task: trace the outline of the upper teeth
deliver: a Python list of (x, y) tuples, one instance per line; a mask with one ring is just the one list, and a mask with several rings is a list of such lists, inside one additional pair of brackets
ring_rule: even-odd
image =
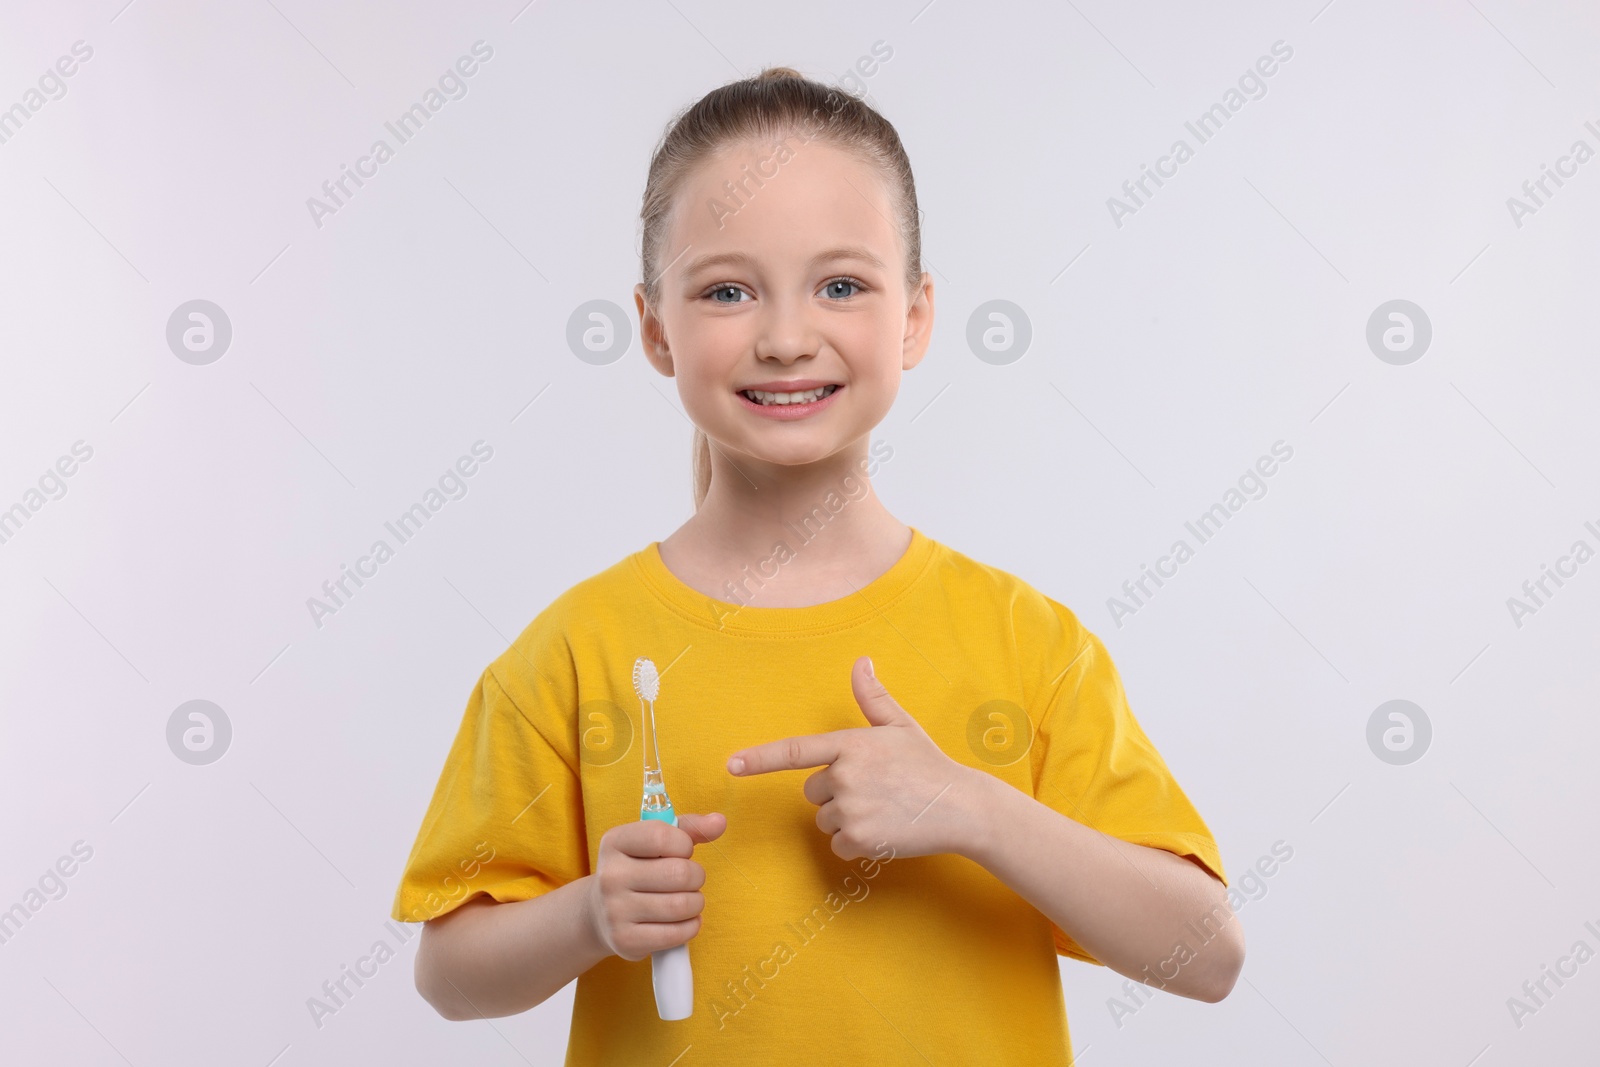
[(799, 392), (780, 392), (776, 393), (750, 389), (744, 391), (746, 395), (764, 405), (802, 403), (810, 402), (829, 394), (837, 388), (834, 384)]

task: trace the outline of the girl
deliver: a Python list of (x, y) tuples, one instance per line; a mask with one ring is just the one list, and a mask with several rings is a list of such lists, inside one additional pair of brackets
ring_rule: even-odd
[[(920, 269), (919, 217), (911, 170), (895, 129), (862, 101), (778, 67), (710, 92), (671, 124), (651, 163), (642, 208), (641, 338), (650, 365), (675, 381), (695, 431), (695, 513), (681, 528), (564, 592), (480, 675), (404, 872), (393, 917), (426, 923), (415, 964), (418, 990), (447, 1019), (476, 1019), (526, 1011), (577, 978), (568, 1064), (748, 1063), (1069, 1063), (1071, 1056), (1056, 956), (1072, 956), (1186, 997), (1215, 1002), (1231, 990), (1244, 950), (1212, 835), (1132, 716), (1107, 649), (1068, 609), (1012, 575), (977, 562), (894, 518), (868, 480), (894, 449), (868, 438), (929, 346), (934, 284)], [(681, 811), (679, 825), (639, 819), (643, 721), (631, 671), (641, 656), (661, 667), (655, 715), (664, 780)], [(657, 1016), (649, 954), (688, 942), (693, 962), (694, 1014), (671, 1023)]]

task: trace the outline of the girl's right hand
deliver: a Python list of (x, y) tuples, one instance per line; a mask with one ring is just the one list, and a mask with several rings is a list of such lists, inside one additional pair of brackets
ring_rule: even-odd
[(588, 902), (589, 920), (599, 941), (610, 953), (631, 961), (641, 960), (652, 953), (684, 944), (699, 932), (704, 899), (700, 889), (706, 879), (703, 867), (692, 859), (694, 844), (712, 842), (726, 830), (726, 818), (717, 812), (703, 815), (679, 814), (677, 827), (663, 822), (644, 820), (615, 826), (602, 836)]

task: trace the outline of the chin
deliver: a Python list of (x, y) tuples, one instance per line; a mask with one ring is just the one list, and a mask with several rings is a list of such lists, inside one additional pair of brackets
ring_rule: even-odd
[(748, 454), (754, 458), (770, 464), (789, 467), (802, 467), (825, 460), (838, 451), (838, 446), (819, 445), (806, 447), (775, 449), (762, 447), (758, 445), (748, 450)]
[(745, 455), (759, 461), (781, 466), (800, 467), (826, 460), (846, 446), (851, 438), (835, 440), (835, 434), (828, 434), (825, 439), (822, 435), (808, 436), (806, 440), (791, 440), (783, 442), (746, 437), (733, 448), (723, 447), (729, 451)]

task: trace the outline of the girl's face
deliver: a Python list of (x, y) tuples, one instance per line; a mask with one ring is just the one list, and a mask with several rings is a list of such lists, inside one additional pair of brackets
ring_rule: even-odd
[[(727, 453), (786, 466), (811, 463), (863, 439), (884, 418), (897, 392), (902, 371), (917, 365), (927, 349), (933, 316), (932, 281), (925, 273), (917, 294), (906, 293), (904, 255), (888, 194), (876, 169), (828, 144), (789, 137), (786, 152), (747, 142), (709, 157), (684, 183), (670, 217), (656, 309), (646, 305), (642, 284), (635, 291), (646, 354), (658, 371), (677, 378), (681, 399), (691, 420)], [(749, 392), (790, 393), (831, 386), (830, 394), (809, 402), (782, 406)]]

